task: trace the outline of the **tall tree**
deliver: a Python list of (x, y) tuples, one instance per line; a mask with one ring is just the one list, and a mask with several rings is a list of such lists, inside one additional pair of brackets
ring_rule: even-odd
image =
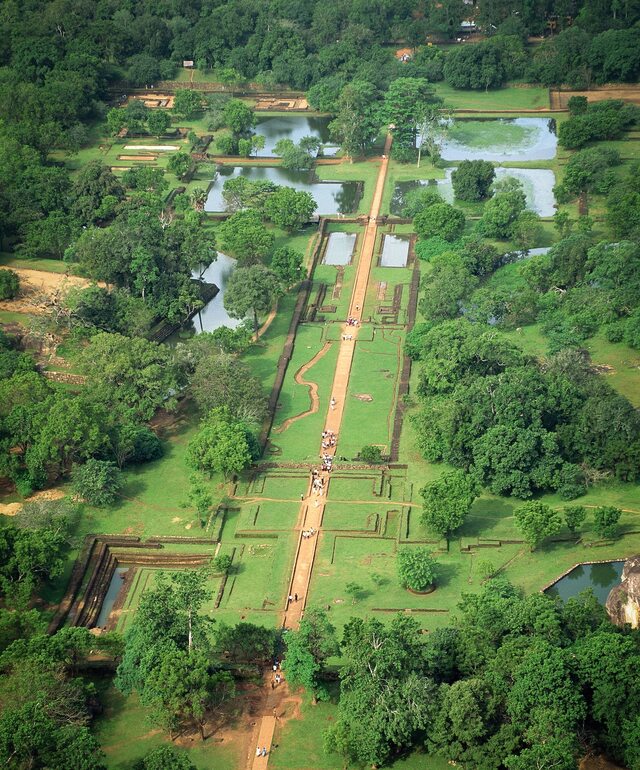
[(254, 334), (258, 335), (258, 315), (269, 312), (282, 292), (281, 286), (276, 276), (273, 272), (262, 265), (254, 265), (250, 267), (236, 269), (230, 278), (225, 292), (224, 303), (225, 308), (233, 318), (244, 319), (250, 312), (253, 316)]

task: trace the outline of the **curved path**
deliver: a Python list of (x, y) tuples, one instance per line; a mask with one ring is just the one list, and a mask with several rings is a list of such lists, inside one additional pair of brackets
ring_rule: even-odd
[(309, 409), (284, 421), (279, 427), (273, 430), (274, 433), (282, 433), (292, 424), (301, 419), (315, 413), (319, 410), (319, 404), (318, 385), (314, 382), (304, 380), (303, 377), (328, 351), (332, 347), (332, 342), (326, 342), (322, 349), (308, 362), (301, 367), (294, 375), (295, 383), (309, 388), (310, 407)]

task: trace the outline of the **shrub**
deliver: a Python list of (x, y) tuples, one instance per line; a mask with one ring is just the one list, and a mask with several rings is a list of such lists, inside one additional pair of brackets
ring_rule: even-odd
[(370, 464), (377, 464), (382, 462), (382, 454), (380, 449), (378, 446), (368, 445), (364, 445), (360, 451), (359, 457), (361, 461)]
[(19, 277), (13, 270), (3, 269), (0, 272), (0, 300), (12, 299), (18, 295), (20, 283)]
[(113, 504), (122, 485), (120, 472), (113, 462), (108, 461), (89, 459), (86, 463), (75, 468), (72, 475), (73, 487), (74, 492), (90, 504), (96, 506), (104, 506)]
[(495, 177), (494, 164), (484, 160), (463, 160), (452, 173), (451, 179), (456, 199), (467, 201), (480, 201), (490, 196), (490, 189)]
[(444, 202), (435, 204), (417, 214), (414, 220), (414, 227), (418, 235), (422, 238), (440, 237), (450, 242), (458, 239), (464, 230), (465, 222), (464, 214), (459, 210)]
[(425, 591), (434, 584), (436, 573), (436, 563), (428, 549), (424, 547), (417, 548), (406, 548), (398, 551), (397, 558), (397, 565), (400, 582), (403, 587), (418, 591)]
[(615, 537), (618, 531), (618, 523), (622, 513), (621, 509), (611, 506), (601, 506), (595, 510), (594, 516), (595, 526), (595, 530), (598, 535), (603, 538), (611, 538)]
[(232, 565), (232, 557), (227, 554), (221, 554), (212, 560), (212, 569), (214, 573), (223, 574), (228, 574), (229, 571)]

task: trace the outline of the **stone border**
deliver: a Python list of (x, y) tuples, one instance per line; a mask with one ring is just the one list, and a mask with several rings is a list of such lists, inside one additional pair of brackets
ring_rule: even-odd
[(624, 562), (631, 557), (627, 557), (606, 559), (602, 560), (594, 560), (575, 563), (575, 564), (566, 570), (559, 576), (541, 588), (539, 592), (543, 593), (552, 587), (571, 572), (578, 567), (583, 566), (597, 564), (608, 564), (614, 562)]

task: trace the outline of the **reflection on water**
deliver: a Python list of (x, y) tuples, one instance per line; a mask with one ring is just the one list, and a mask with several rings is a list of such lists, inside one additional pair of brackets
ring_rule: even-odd
[(334, 232), (329, 234), (327, 241), (323, 263), (329, 265), (342, 266), (350, 264), (351, 262), (357, 238), (357, 233)]
[(565, 601), (585, 590), (591, 588), (599, 603), (604, 604), (612, 588), (620, 582), (623, 568), (625, 561), (613, 561), (608, 563), (579, 565), (544, 592), (550, 595), (558, 596)]
[(265, 148), (258, 152), (259, 156), (274, 156), (276, 143), (281, 139), (290, 139), (297, 144), (304, 136), (315, 136), (323, 143), (322, 156), (334, 156), (339, 148), (331, 143), (328, 126), (331, 119), (320, 117), (312, 117), (301, 115), (287, 115), (285, 116), (271, 116), (259, 117), (254, 129), (256, 133), (265, 137)]
[[(203, 281), (214, 284), (220, 289), (215, 297), (207, 303), (203, 309), (197, 314), (191, 322), (197, 334), (203, 331), (210, 332), (221, 326), (235, 328), (240, 324), (241, 320), (231, 318), (224, 308), (223, 300), (227, 283), (236, 266), (236, 260), (224, 254), (218, 252), (217, 260), (211, 263), (203, 274)], [(193, 277), (199, 277), (201, 271), (194, 271)]]
[(130, 567), (117, 567), (113, 575), (107, 591), (104, 598), (99, 616), (95, 625), (99, 628), (106, 626), (114, 604), (123, 583), (123, 577)]
[(408, 260), (410, 241), (409, 236), (386, 234), (383, 237), (383, 243), (380, 261), (380, 265), (384, 267), (405, 267)]
[(442, 147), (442, 159), (447, 160), (473, 160), (480, 159), (494, 161), (550, 160), (556, 156), (557, 140), (554, 119), (526, 117), (513, 119), (455, 120)]
[(291, 187), (299, 191), (310, 192), (317, 204), (316, 214), (330, 215), (339, 213), (347, 214), (356, 210), (362, 194), (362, 184), (357, 182), (326, 182), (319, 180), (313, 171), (293, 171), (279, 167), (257, 166), (221, 166), (217, 177), (210, 187), (205, 205), (205, 212), (220, 212), (225, 210), (226, 206), (222, 193), (224, 182), (229, 178), (242, 176), (252, 181), (260, 180), (273, 182), (278, 185)]
[[(513, 177), (519, 180), (522, 184), (528, 207), (542, 217), (549, 217), (555, 215), (555, 197), (553, 191), (555, 183), (555, 176), (553, 171), (545, 169), (507, 168), (499, 167), (495, 169), (497, 179), (508, 177)], [(396, 183), (390, 209), (392, 214), (400, 215), (404, 206), (406, 194), (411, 190), (426, 186), (432, 186), (448, 203), (455, 203), (451, 175), (454, 169), (448, 168), (445, 172), (445, 178), (437, 180), (417, 180), (405, 181)]]

